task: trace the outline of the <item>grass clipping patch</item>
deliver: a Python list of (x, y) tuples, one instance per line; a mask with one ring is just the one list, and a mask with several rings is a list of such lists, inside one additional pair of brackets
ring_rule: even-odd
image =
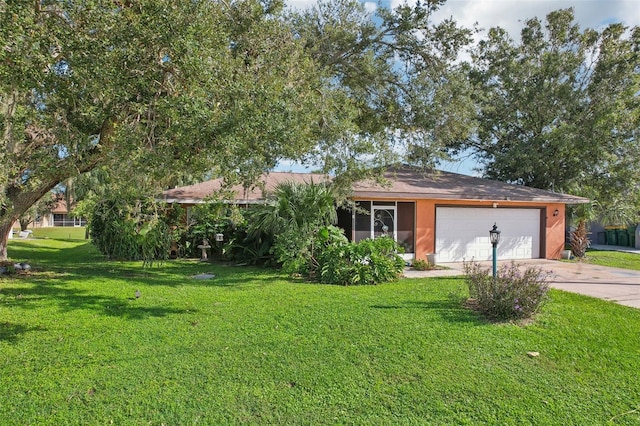
[(465, 262), (464, 266), (465, 274), (465, 280), (469, 288), (470, 300), (464, 305), (481, 313), (489, 319), (502, 321), (507, 320), (523, 320), (530, 319), (548, 299), (549, 283), (551, 273), (536, 267), (529, 266), (521, 269), (513, 261), (509, 264), (500, 267), (495, 278), (490, 275), (488, 268), (483, 268), (476, 262)]

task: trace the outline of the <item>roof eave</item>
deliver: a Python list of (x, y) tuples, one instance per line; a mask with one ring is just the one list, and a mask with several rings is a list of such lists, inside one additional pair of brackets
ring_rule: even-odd
[(556, 198), (550, 197), (528, 197), (506, 196), (490, 196), (459, 194), (443, 194), (421, 193), (386, 192), (382, 191), (353, 191), (353, 198), (379, 198), (402, 199), (422, 199), (443, 200), (480, 201), (501, 202), (499, 201), (522, 202), (561, 203), (566, 204), (583, 204), (591, 202), (588, 199), (579, 197), (560, 197)]

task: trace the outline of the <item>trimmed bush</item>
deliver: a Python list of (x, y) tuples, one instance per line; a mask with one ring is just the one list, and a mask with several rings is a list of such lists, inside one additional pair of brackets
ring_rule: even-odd
[(412, 266), (415, 270), (420, 271), (426, 271), (434, 269), (435, 267), (427, 261), (423, 259), (415, 259), (412, 264)]
[(357, 243), (348, 242), (344, 236), (340, 238), (330, 233), (321, 233), (321, 237), (328, 236), (323, 244), (318, 245), (318, 260), (317, 279), (323, 283), (345, 285), (372, 285), (395, 280), (400, 277), (404, 269), (405, 262), (397, 253), (401, 250), (394, 240), (388, 237), (363, 240)]
[(483, 269), (477, 262), (464, 263), (465, 271), (470, 297), (476, 301), (478, 309), (489, 318), (504, 320), (528, 318), (535, 314), (548, 298), (549, 287), (548, 282), (551, 274), (537, 267), (527, 267), (522, 272), (514, 262), (499, 268), (495, 280), (489, 273), (489, 269)]

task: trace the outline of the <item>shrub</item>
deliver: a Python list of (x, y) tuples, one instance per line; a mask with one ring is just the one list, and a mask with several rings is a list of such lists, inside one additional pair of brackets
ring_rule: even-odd
[[(187, 231), (178, 243), (182, 256), (200, 256), (201, 252), (197, 247), (206, 239), (212, 247), (211, 252), (212, 258), (235, 259), (235, 243), (246, 234), (244, 230), (246, 221), (239, 207), (211, 197), (206, 203), (197, 205), (192, 207)], [(223, 234), (223, 243), (216, 242), (216, 234)]]
[(396, 242), (388, 237), (363, 240), (357, 243), (347, 241), (345, 237), (341, 240), (330, 234), (323, 244), (318, 246), (318, 280), (323, 283), (346, 285), (371, 285), (398, 279), (404, 269), (404, 260), (397, 254), (400, 250)]
[(434, 266), (427, 261), (423, 259), (415, 259), (412, 264), (412, 266), (415, 270), (420, 271), (427, 271), (435, 268), (434, 267)]
[(162, 261), (168, 258), (171, 242), (174, 238), (172, 230), (178, 222), (182, 209), (171, 205), (161, 204), (150, 198), (144, 199), (115, 195), (111, 198), (105, 199), (97, 203), (91, 213), (90, 228), (93, 243), (99, 251), (111, 259), (122, 260), (143, 260), (146, 267), (157, 261)]
[(548, 281), (551, 274), (536, 267), (528, 267), (522, 272), (514, 262), (500, 267), (495, 279), (489, 275), (489, 269), (483, 269), (477, 262), (464, 263), (465, 271), (470, 297), (476, 301), (478, 309), (488, 317), (502, 320), (528, 318), (536, 312), (548, 298)]

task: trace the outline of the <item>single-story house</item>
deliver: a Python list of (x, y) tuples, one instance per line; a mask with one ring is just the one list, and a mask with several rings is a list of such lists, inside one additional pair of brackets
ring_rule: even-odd
[[(405, 258), (425, 259), (427, 254), (435, 254), (438, 262), (457, 262), (465, 260), (490, 260), (493, 253), (488, 233), (495, 223), (501, 232), (498, 254), (498, 259), (560, 258), (565, 242), (565, 205), (589, 202), (585, 198), (442, 171), (428, 174), (410, 167), (400, 167), (384, 173), (388, 183), (383, 185), (371, 180), (365, 180), (354, 183), (352, 189), (352, 199), (360, 208), (354, 211), (339, 209), (339, 224), (352, 242), (384, 235), (392, 236), (405, 250)], [(266, 193), (282, 181), (319, 182), (329, 179), (326, 175), (315, 174), (272, 172), (263, 176), (259, 184), (252, 188), (234, 187), (230, 189), (236, 194), (235, 202), (246, 205), (263, 202)], [(217, 179), (199, 184), (164, 191), (162, 195), (165, 201), (188, 206), (203, 202), (223, 184)]]
[(50, 211), (42, 216), (38, 216), (31, 225), (33, 227), (74, 227), (85, 226), (87, 223), (86, 219), (82, 217), (78, 217), (71, 215), (66, 201), (62, 196), (58, 196), (55, 200), (54, 204)]

